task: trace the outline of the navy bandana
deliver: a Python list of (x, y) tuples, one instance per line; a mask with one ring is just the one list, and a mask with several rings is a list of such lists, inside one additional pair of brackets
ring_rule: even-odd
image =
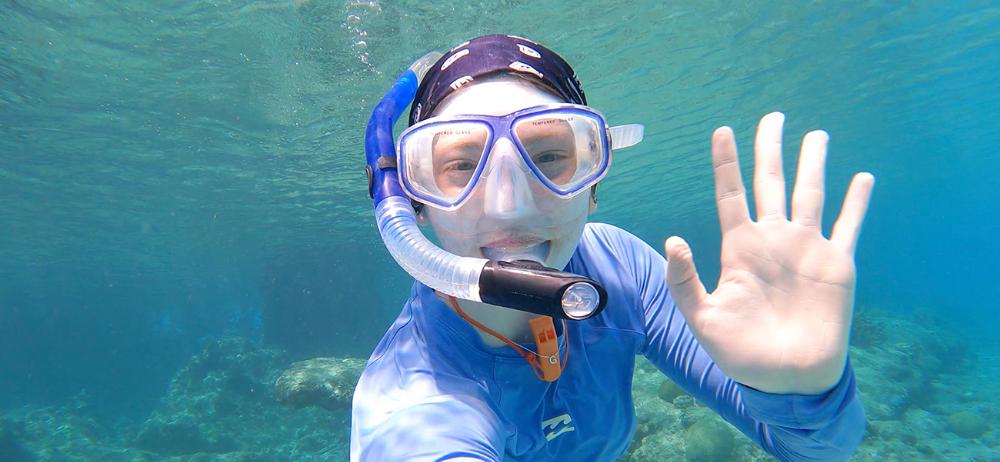
[(409, 126), (429, 117), (445, 97), (480, 77), (498, 73), (507, 73), (529, 79), (546, 87), (568, 102), (586, 105), (586, 98), (581, 86), (569, 64), (554, 52), (530, 40), (510, 35), (489, 35), (476, 38), (459, 45), (443, 55), (429, 70), (420, 84), (410, 111)]

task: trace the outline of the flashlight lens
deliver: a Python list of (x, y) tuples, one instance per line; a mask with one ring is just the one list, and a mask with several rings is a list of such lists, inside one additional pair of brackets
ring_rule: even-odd
[(561, 304), (564, 312), (569, 319), (584, 319), (588, 317), (598, 308), (600, 299), (599, 293), (593, 285), (585, 282), (576, 282), (566, 289), (562, 296)]

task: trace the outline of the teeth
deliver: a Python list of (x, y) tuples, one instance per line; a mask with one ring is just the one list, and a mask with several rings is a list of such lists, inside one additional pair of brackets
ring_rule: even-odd
[(502, 247), (496, 248), (482, 247), (481, 251), (486, 258), (492, 260), (504, 261), (529, 260), (544, 264), (548, 256), (550, 247), (550, 241), (541, 242), (543, 243), (525, 247)]

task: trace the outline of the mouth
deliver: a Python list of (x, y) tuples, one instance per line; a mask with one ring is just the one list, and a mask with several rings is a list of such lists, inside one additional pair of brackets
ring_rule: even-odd
[(544, 264), (549, 255), (551, 248), (551, 240), (546, 240), (542, 241), (535, 239), (506, 239), (492, 242), (487, 246), (481, 247), (480, 251), (485, 258), (492, 260), (504, 261), (529, 260)]

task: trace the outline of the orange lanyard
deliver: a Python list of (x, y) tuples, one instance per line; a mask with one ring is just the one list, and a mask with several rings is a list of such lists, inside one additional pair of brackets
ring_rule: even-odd
[(559, 378), (568, 361), (569, 343), (566, 321), (562, 321), (563, 330), (566, 336), (566, 346), (562, 362), (558, 356), (558, 342), (554, 328), (553, 319), (548, 316), (540, 316), (532, 318), (529, 322), (538, 352), (530, 351), (472, 318), (465, 313), (459, 306), (455, 297), (448, 295), (446, 300), (450, 306), (458, 315), (471, 324), (505, 343), (522, 356), (529, 364), (532, 370), (539, 379), (548, 382), (553, 382)]

